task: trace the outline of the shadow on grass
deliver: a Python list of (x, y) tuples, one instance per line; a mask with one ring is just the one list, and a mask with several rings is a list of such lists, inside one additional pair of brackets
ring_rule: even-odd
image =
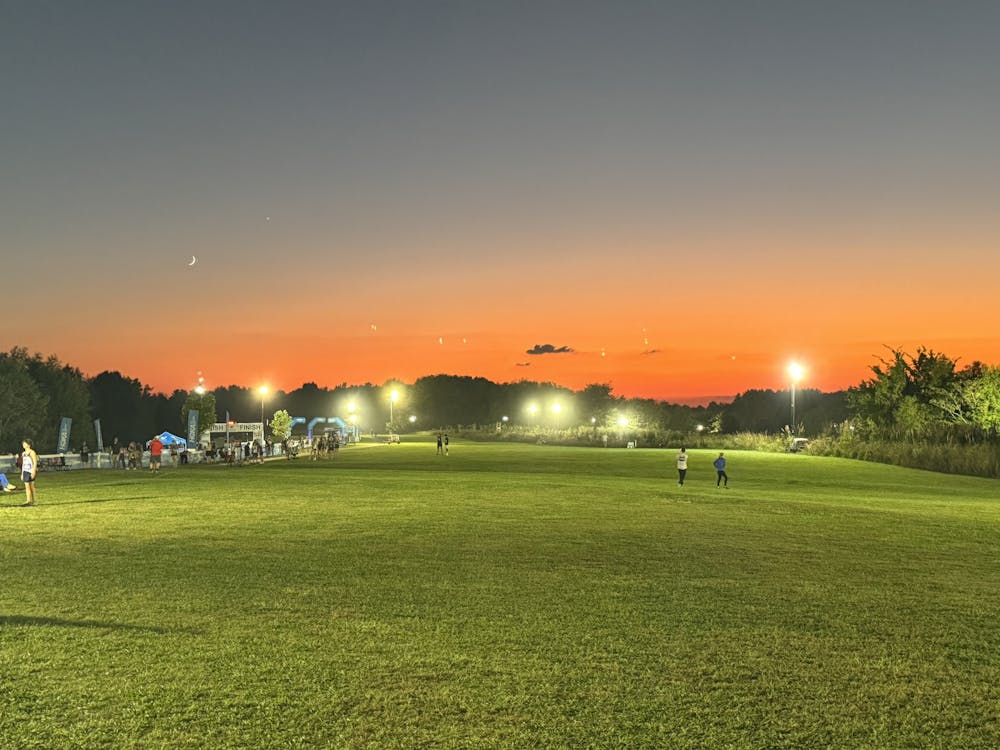
[(61, 505), (88, 504), (97, 503), (120, 502), (147, 500), (153, 499), (153, 496), (144, 496), (112, 498), (100, 498), (87, 500), (73, 501), (54, 503), (54, 505)]
[[(46, 503), (39, 502), (34, 506), (30, 506), (35, 508), (46, 507), (53, 507), (69, 505), (118, 502), (126, 502), (155, 499), (151, 496), (141, 496), (133, 497), (112, 498), (99, 498), (86, 500)], [(22, 502), (17, 504), (0, 504), (0, 509), (16, 509), (26, 507)]]
[(156, 626), (148, 626), (90, 620), (72, 620), (59, 618), (18, 615), (0, 615), (0, 628), (10, 627), (31, 626), (101, 629), (124, 631), (138, 631), (162, 634), (175, 633), (198, 634), (198, 631), (188, 628), (172, 628)]

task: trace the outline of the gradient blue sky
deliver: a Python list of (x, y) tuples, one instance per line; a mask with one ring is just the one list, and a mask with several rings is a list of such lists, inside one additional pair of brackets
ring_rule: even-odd
[[(785, 385), (784, 364), (794, 356), (808, 363), (808, 384), (831, 390), (857, 383), (885, 346), (931, 346), (963, 360), (1000, 361), (1000, 315), (992, 303), (1000, 261), (1000, 148), (1000, 4), (983, 2), (452, 2), (276, 3), (242, 2), (34, 2), (3, 3), (0, 19), (0, 63), (4, 72), (0, 241), (10, 274), (0, 342), (56, 355), (90, 373), (115, 368), (164, 390), (191, 385), (200, 370), (212, 385), (373, 382), (445, 372), (509, 380), (551, 380), (572, 387), (609, 381), (620, 395), (686, 400)], [(574, 349), (564, 354), (527, 355), (536, 343)]]

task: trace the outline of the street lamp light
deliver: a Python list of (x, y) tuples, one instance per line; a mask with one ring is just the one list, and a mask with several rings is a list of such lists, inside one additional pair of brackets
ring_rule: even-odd
[(788, 374), (791, 380), (791, 434), (796, 434), (796, 387), (803, 377), (805, 373), (804, 367), (798, 363), (793, 361), (788, 367)]

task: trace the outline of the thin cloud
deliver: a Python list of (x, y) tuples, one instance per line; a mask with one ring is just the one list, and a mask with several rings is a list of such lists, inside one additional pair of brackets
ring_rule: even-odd
[(525, 352), (529, 355), (559, 354), (572, 353), (575, 351), (571, 347), (565, 346), (557, 347), (551, 344), (537, 344), (533, 347)]
[(519, 362), (515, 364), (518, 367), (527, 367), (531, 366), (531, 362)]
[(658, 349), (652, 349), (642, 352), (642, 355), (653, 355), (658, 354), (662, 352), (662, 350)]

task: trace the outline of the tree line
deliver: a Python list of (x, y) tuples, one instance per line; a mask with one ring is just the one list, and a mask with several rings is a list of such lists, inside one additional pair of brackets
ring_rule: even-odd
[(782, 433), (793, 427), (797, 435), (835, 434), (849, 426), (856, 437), (903, 440), (941, 438), (980, 441), (995, 440), (1000, 429), (1000, 369), (976, 363), (962, 369), (946, 355), (920, 348), (915, 356), (896, 350), (872, 369), (873, 377), (845, 391), (826, 393), (804, 388), (796, 391), (796, 425), (790, 425), (790, 391), (748, 390), (726, 403), (691, 406), (662, 401), (615, 396), (610, 384), (590, 384), (577, 392), (553, 383), (526, 381), (499, 383), (480, 377), (433, 375), (420, 378), (411, 384), (393, 381), (383, 384), (339, 385), (329, 389), (308, 381), (294, 391), (272, 391), (262, 396), (256, 388), (232, 385), (211, 389), (202, 394), (176, 389), (169, 395), (153, 392), (148, 385), (113, 370), (90, 377), (54, 356), (44, 357), (16, 347), (0, 355), (0, 451), (16, 451), (23, 436), (31, 436), (41, 451), (54, 451), (61, 417), (72, 418), (71, 446), (97, 443), (93, 420), (100, 418), (104, 442), (146, 440), (163, 430), (185, 435), (187, 408), (199, 408), (203, 426), (228, 416), (236, 421), (258, 421), (281, 409), (304, 419), (339, 417), (367, 432), (431, 430), (453, 428), (492, 430), (505, 424), (526, 429), (565, 430), (584, 426), (613, 430), (626, 423), (630, 429), (691, 433)]

